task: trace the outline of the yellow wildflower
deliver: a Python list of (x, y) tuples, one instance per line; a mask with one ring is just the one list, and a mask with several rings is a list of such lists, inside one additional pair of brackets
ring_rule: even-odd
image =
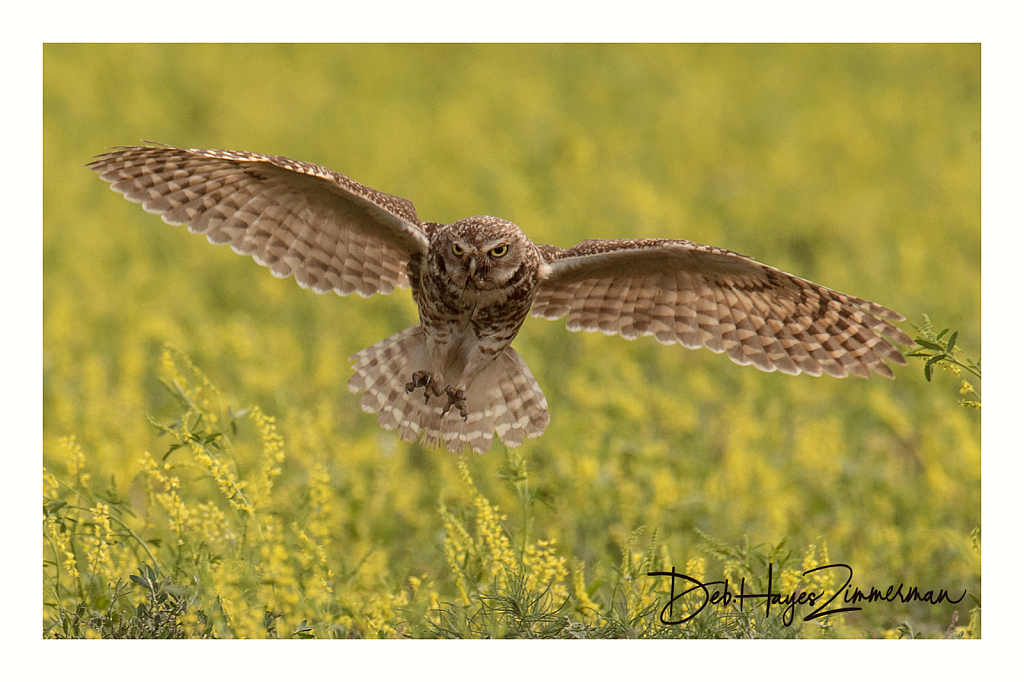
[(72, 478), (77, 478), (79, 486), (84, 490), (88, 489), (89, 482), (91, 475), (85, 472), (86, 465), (85, 456), (81, 448), (77, 443), (74, 435), (66, 437), (61, 437), (58, 442), (67, 457), (66, 462), (68, 473)]
[(61, 524), (57, 518), (51, 517), (45, 520), (46, 533), (53, 544), (55, 554), (63, 557), (63, 565), (67, 574), (71, 577), (78, 577), (80, 574), (77, 567), (76, 557), (72, 549), (70, 528), (61, 529)]

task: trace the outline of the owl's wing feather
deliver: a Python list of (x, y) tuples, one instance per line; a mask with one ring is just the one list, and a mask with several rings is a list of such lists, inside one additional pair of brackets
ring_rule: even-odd
[(357, 293), (364, 297), (408, 287), (407, 265), (411, 257), (428, 251), (430, 225), (419, 221), (411, 202), (362, 185), (319, 165), (295, 161), (284, 157), (224, 150), (184, 149), (162, 146), (124, 146), (99, 156), (87, 166), (118, 192), (170, 224), (187, 224), (190, 231), (206, 235), (211, 244), (229, 244), (236, 253), (249, 255), (279, 278), (293, 275), (300, 285), (320, 293), (333, 290), (342, 295)]
[(885, 361), (906, 364), (904, 357), (888, 339), (911, 346), (911, 338), (887, 320), (900, 321), (904, 317), (873, 302), (844, 294), (762, 264), (736, 253), (683, 240), (648, 239), (622, 240), (588, 240), (568, 250), (542, 244), (537, 247), (546, 265), (530, 315), (554, 320), (566, 316), (568, 330), (600, 331), (630, 339), (650, 334), (663, 344), (679, 343), (690, 348), (706, 347), (717, 353), (725, 352), (736, 363), (789, 374), (799, 374), (870, 377), (872, 371), (890, 378), (894, 375)]

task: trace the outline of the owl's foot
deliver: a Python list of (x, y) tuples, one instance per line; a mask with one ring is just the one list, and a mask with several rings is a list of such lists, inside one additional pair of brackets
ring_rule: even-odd
[(431, 395), (436, 396), (440, 396), (445, 392), (442, 388), (441, 383), (432, 373), (426, 370), (420, 370), (413, 373), (412, 380), (406, 384), (406, 394), (411, 393), (417, 388), (424, 387), (425, 403), (429, 402)]
[(460, 415), (465, 422), (468, 417), (468, 409), (466, 403), (466, 399), (467, 395), (465, 390), (458, 389), (448, 386), (445, 390), (448, 401), (442, 412), (442, 417), (446, 414), (454, 407), (458, 409)]

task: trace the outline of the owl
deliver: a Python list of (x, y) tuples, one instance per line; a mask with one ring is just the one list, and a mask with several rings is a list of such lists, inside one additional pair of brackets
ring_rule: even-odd
[(421, 322), (350, 356), (354, 373), (347, 386), (384, 429), (396, 430), (402, 439), (462, 452), (467, 446), (482, 454), (490, 449), (494, 435), (511, 448), (542, 434), (550, 422), (545, 395), (519, 353), (510, 346), (528, 315), (554, 320), (565, 317), (569, 331), (597, 331), (630, 339), (653, 335), (658, 342), (726, 353), (734, 362), (770, 372), (893, 377), (887, 362), (907, 364), (893, 342), (910, 346), (912, 340), (891, 322), (905, 319), (884, 306), (821, 286), (727, 250), (676, 239), (590, 239), (568, 249), (533, 243), (516, 224), (494, 217), (476, 215), (447, 225), (419, 220), (412, 202), (372, 189), (321, 166), (281, 157), (244, 152), (155, 146), (125, 146), (99, 155), (88, 166), (117, 191), (174, 226), (180, 224), (265, 266), (277, 277), (293, 276), (300, 286), (322, 293), (371, 295), (411, 287)]

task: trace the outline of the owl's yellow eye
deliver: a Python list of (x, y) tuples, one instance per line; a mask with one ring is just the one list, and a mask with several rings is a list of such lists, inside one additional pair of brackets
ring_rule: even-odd
[(455, 256), (459, 256), (463, 255), (464, 251), (463, 251), (462, 247), (455, 243), (453, 243), (451, 248), (452, 252)]
[(500, 258), (506, 255), (509, 249), (508, 245), (504, 244), (493, 248), (489, 251), (489, 255), (495, 258)]

